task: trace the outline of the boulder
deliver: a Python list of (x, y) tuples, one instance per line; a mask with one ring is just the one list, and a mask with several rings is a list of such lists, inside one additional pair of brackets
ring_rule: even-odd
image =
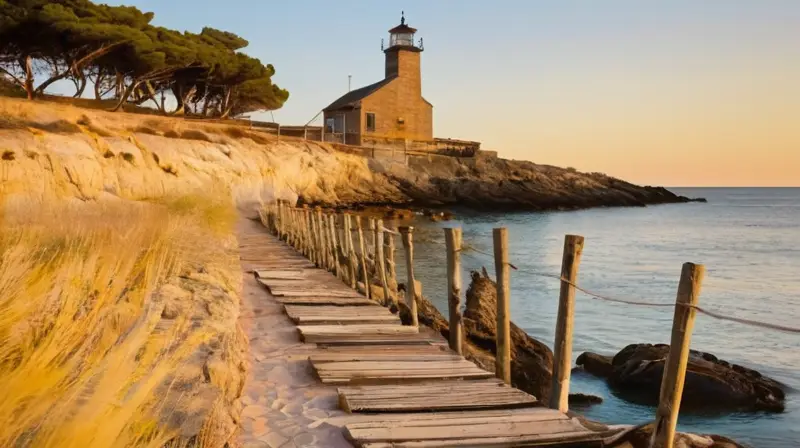
[[(762, 411), (783, 412), (785, 396), (781, 383), (762, 375), (757, 371), (721, 360), (714, 355), (692, 350), (690, 354), (682, 400), (682, 409), (722, 409), (734, 411)], [(658, 400), (665, 361), (670, 347), (664, 344), (633, 344), (626, 347), (612, 358), (592, 353), (584, 353), (578, 357), (577, 364), (590, 373), (606, 378), (608, 383), (623, 398), (641, 403), (655, 405)]]
[[(610, 448), (650, 448), (650, 442), (654, 428), (654, 423), (650, 423), (630, 428), (610, 438), (603, 445)], [(676, 433), (673, 448), (744, 448), (743, 446), (725, 437), (717, 435), (699, 435), (684, 433)]]

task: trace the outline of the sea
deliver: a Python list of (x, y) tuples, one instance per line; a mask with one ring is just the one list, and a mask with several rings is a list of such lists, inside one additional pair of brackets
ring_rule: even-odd
[[(423, 283), (423, 292), (446, 317), (446, 258), (443, 227), (462, 226), (464, 244), (476, 250), (466, 250), (462, 256), (464, 292), (468, 285), (470, 271), (484, 268), (494, 277), (492, 253), (492, 228), (508, 227), (510, 260), (518, 269), (511, 273), (511, 319), (533, 337), (553, 347), (560, 281), (539, 274), (559, 275), (565, 234), (576, 234), (586, 237), (577, 280), (580, 286), (604, 296), (651, 303), (674, 303), (683, 262), (705, 264), (706, 275), (700, 296), (700, 306), (720, 314), (800, 328), (800, 188), (672, 188), (678, 195), (707, 198), (707, 203), (668, 204), (638, 208), (601, 208), (584, 210), (525, 213), (480, 213), (458, 210), (454, 221), (433, 223), (417, 219), (415, 234), (415, 275)], [(800, 335), (725, 321), (698, 314), (690, 347), (760, 371), (786, 385), (787, 392), (786, 410), (781, 413), (754, 412), (680, 413), (679, 431), (727, 436), (745, 445), (759, 448), (800, 447)], [(673, 308), (636, 306), (599, 300), (579, 292), (576, 296), (573, 359), (586, 350), (611, 356), (630, 343), (670, 343)], [(656, 408), (630, 403), (618, 398), (603, 380), (578, 371), (572, 377), (570, 391), (602, 396), (603, 404), (572, 409), (593, 420), (609, 424), (638, 424), (654, 420)], [(398, 278), (403, 279), (402, 261), (398, 259)]]

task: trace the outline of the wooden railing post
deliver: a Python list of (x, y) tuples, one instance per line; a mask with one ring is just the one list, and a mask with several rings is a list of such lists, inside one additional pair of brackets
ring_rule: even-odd
[(336, 216), (333, 212), (329, 217), (331, 240), (331, 244), (333, 260), (333, 268), (337, 277), (341, 277), (341, 270), (339, 260), (338, 231), (336, 223)]
[(312, 210), (308, 209), (305, 209), (307, 233), (307, 241), (309, 256), (310, 260), (314, 263), (316, 263), (316, 255), (314, 234), (313, 217), (314, 216)]
[(383, 247), (383, 238), (382, 236), (384, 232), (383, 221), (379, 219), (375, 222), (374, 239), (375, 250), (374, 257), (375, 261), (381, 281), (383, 289), (384, 305), (389, 305), (392, 301), (389, 290)]
[(317, 267), (324, 268), (324, 261), (325, 259), (324, 254), (324, 250), (322, 242), (321, 225), (321, 220), (322, 212), (320, 208), (316, 206), (314, 216), (314, 223), (315, 241), (317, 258), (316, 263)]
[(660, 392), (659, 404), (657, 410), (655, 428), (651, 442), (651, 448), (672, 448), (676, 429), (690, 350), (690, 346), (696, 311), (694, 307), (698, 305), (701, 286), (705, 272), (704, 266), (691, 263), (684, 263), (682, 270), (676, 300), (669, 353), (666, 359)]
[(496, 358), (495, 362), (496, 376), (507, 384), (511, 383), (511, 349), (510, 326), (510, 271), (508, 249), (508, 233), (506, 228), (494, 228), (493, 233), (494, 259), (497, 283), (497, 317), (496, 340)]
[(302, 233), (302, 238), (303, 252), (306, 257), (311, 258), (309, 247), (308, 219), (308, 210), (305, 206), (300, 210)]
[(417, 283), (414, 276), (413, 257), (413, 227), (409, 226), (399, 228), (402, 238), (403, 245), (405, 250), (407, 276), (408, 276), (406, 288), (406, 302), (410, 309), (411, 318), (413, 326), (418, 327), (419, 325), (418, 321), (417, 290)]
[(345, 238), (347, 239), (348, 251), (347, 255), (350, 281), (350, 287), (357, 290), (357, 281), (356, 254), (352, 234), (352, 216), (349, 214), (345, 214)]
[(394, 235), (387, 231), (384, 235), (384, 246), (386, 262), (387, 275), (390, 282), (396, 287), (397, 283), (397, 279), (395, 259), (395, 248)]
[(368, 276), (367, 266), (366, 259), (366, 252), (364, 236), (361, 220), (361, 216), (355, 216), (356, 223), (356, 227), (358, 232), (359, 246), (360, 250), (361, 268), (361, 274), (364, 282), (365, 290), (365, 295), (368, 299), (371, 297), (370, 284)]
[(447, 251), (448, 295), (449, 325), (449, 344), (450, 348), (460, 355), (462, 353), (463, 325), (460, 305), (461, 283), (461, 273), (460, 254), (462, 242), (462, 228), (444, 228)]
[(564, 412), (568, 412), (568, 399), (570, 384), (572, 353), (572, 344), (574, 320), (574, 312), (575, 288), (584, 242), (584, 237), (576, 235), (566, 235), (565, 239), (562, 263), (560, 292), (554, 346), (554, 360), (552, 378), (552, 385), (550, 401), (550, 408)]
[(281, 200), (277, 200), (276, 209), (276, 226), (278, 238), (282, 239), (283, 228), (282, 217), (282, 205)]

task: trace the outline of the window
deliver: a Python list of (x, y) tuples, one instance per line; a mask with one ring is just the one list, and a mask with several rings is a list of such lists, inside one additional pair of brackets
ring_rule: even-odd
[(333, 133), (335, 128), (335, 119), (333, 118), (328, 118), (326, 121), (326, 132), (331, 133)]
[(369, 132), (374, 132), (375, 130), (376, 124), (375, 113), (366, 113), (366, 130)]

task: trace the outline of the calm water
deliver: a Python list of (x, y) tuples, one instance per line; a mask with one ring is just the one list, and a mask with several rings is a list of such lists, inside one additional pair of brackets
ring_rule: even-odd
[[(731, 315), (800, 327), (800, 189), (674, 189), (681, 195), (707, 197), (709, 204), (686, 204), (633, 208), (598, 209), (573, 212), (459, 215), (465, 242), (491, 254), (491, 228), (499, 226), (509, 227), (510, 261), (523, 270), (559, 274), (564, 234), (573, 233), (587, 237), (578, 282), (585, 287), (615, 297), (657, 302), (674, 302), (682, 263), (689, 261), (706, 264), (707, 272), (700, 300), (702, 306)], [(698, 315), (691, 347), (758, 370), (786, 384), (790, 389), (784, 414), (680, 415), (680, 430), (722, 434), (755, 447), (800, 447), (800, 336), (745, 326)], [(574, 356), (586, 350), (611, 355), (631, 342), (669, 343), (672, 309), (640, 307), (598, 301), (578, 292), (575, 319)], [(511, 318), (531, 335), (552, 347), (557, 309), (558, 281), (512, 271)], [(425, 293), (446, 315), (444, 238), (441, 228), (450, 224), (419, 224), (415, 235), (417, 272)], [(613, 396), (603, 381), (584, 374), (573, 375), (571, 390), (603, 396), (604, 404), (579, 410), (588, 417), (606, 423), (641, 423), (654, 419), (655, 408), (630, 404)], [(462, 259), (465, 270), (485, 266), (493, 276), (492, 257), (472, 253)]]

